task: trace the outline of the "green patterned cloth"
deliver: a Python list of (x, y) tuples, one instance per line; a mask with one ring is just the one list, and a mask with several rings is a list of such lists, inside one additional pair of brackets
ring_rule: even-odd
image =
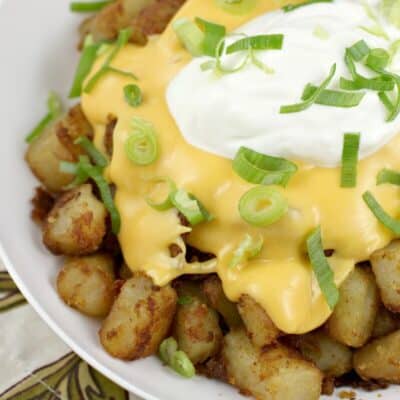
[[(47, 326), (25, 300), (6, 271), (0, 271), (0, 338), (2, 345), (0, 349), (0, 400), (7, 400), (140, 400), (135, 396), (130, 394), (103, 376), (83, 361), (66, 346)], [(38, 347), (38, 343), (46, 344)]]

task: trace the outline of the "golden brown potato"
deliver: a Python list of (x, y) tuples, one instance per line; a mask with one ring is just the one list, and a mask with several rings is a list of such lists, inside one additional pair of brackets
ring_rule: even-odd
[(400, 328), (400, 322), (397, 316), (389, 311), (383, 306), (381, 306), (376, 317), (372, 334), (372, 338), (376, 338), (387, 335), (391, 333)]
[(58, 276), (57, 281), (57, 289), (60, 296), (66, 304), (78, 310), (84, 314), (95, 317), (105, 317), (109, 312), (114, 300), (114, 292), (113, 287), (114, 277), (114, 263), (113, 258), (106, 254), (99, 253), (91, 256), (71, 258), (65, 263)]
[(327, 330), (330, 336), (339, 342), (351, 347), (360, 347), (364, 345), (371, 336), (380, 301), (378, 291), (373, 274), (368, 268), (357, 266), (344, 282), (340, 288), (340, 299), (326, 325)]
[(222, 342), (222, 332), (219, 325), (218, 316), (216, 312), (210, 308), (197, 297), (191, 296), (187, 298), (187, 304), (178, 305), (173, 328), (174, 336), (178, 343), (180, 349), (185, 352), (194, 364), (201, 363), (205, 361), (219, 352)]
[(219, 312), (229, 327), (233, 328), (242, 325), (242, 321), (237, 308), (236, 304), (230, 301), (226, 296), (223, 290), (222, 284), (220, 279), (216, 275), (212, 275), (203, 282), (202, 288), (205, 295), (210, 306)]
[(85, 255), (93, 253), (99, 249), (106, 231), (106, 222), (107, 212), (103, 204), (92, 194), (92, 188), (90, 184), (84, 184), (63, 194), (56, 202), (54, 206), (48, 215), (43, 226), (43, 241), (49, 250), (55, 254), (71, 255), (72, 256)]
[(353, 361), (356, 372), (365, 380), (376, 380), (399, 384), (400, 382), (400, 329), (392, 334), (376, 339), (362, 348), (355, 352)]
[(133, 360), (146, 357), (157, 352), (161, 341), (166, 337), (174, 317), (177, 297), (176, 292), (168, 285), (161, 288), (154, 286), (150, 278), (140, 273), (135, 273), (133, 277), (126, 281), (122, 287), (120, 293), (115, 301), (109, 314), (103, 323), (100, 332), (100, 340), (105, 350), (114, 357), (126, 360)]
[(332, 339), (323, 331), (320, 330), (303, 335), (293, 336), (293, 340), (296, 347), (306, 360), (312, 361), (321, 371), (323, 371), (326, 377), (338, 377), (352, 370), (352, 351), (344, 345)]
[(247, 295), (241, 295), (238, 305), (238, 309), (250, 338), (255, 346), (262, 347), (270, 344), (277, 340), (280, 333), (278, 329), (274, 324), (265, 311), (254, 299)]
[(83, 113), (79, 104), (71, 109), (67, 114), (44, 130), (44, 132), (30, 143), (25, 158), (31, 169), (34, 174), (50, 192), (59, 192), (68, 184), (72, 181), (73, 177), (69, 174), (62, 173), (59, 169), (59, 165), (60, 161), (76, 161), (79, 154), (82, 154), (82, 149), (73, 143), (76, 138), (80, 136), (86, 136), (90, 137), (92, 134), (92, 129)]
[(371, 262), (373, 271), (375, 275), (377, 284), (379, 288), (382, 300), (386, 308), (394, 312), (400, 312), (400, 241), (393, 241), (391, 244), (384, 248), (373, 253), (370, 260)]
[(225, 336), (222, 354), (227, 373), (228, 381), (246, 394), (250, 394), (258, 400), (318, 400), (321, 394), (322, 374), (313, 364), (300, 358), (296, 352), (278, 344), (267, 347), (262, 350), (253, 345), (243, 329), (236, 329)]

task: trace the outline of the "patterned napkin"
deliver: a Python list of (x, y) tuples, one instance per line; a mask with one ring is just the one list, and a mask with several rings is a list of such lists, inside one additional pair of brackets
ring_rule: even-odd
[(25, 300), (0, 262), (0, 361), (0, 400), (141, 400), (134, 395), (130, 394), (103, 376), (83, 361), (66, 346), (47, 326)]

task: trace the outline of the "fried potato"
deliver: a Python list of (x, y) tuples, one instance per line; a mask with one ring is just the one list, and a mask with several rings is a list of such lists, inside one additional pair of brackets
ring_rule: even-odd
[(293, 342), (304, 358), (312, 362), (322, 371), (323, 371), (326, 377), (338, 377), (352, 370), (352, 351), (346, 346), (329, 337), (325, 332), (320, 330), (303, 335), (299, 335), (293, 336)]
[(222, 341), (222, 332), (219, 323), (217, 313), (203, 302), (198, 297), (192, 296), (188, 298), (188, 304), (178, 305), (174, 323), (173, 332), (180, 349), (185, 352), (194, 364), (201, 363), (218, 353), (221, 347)]
[(135, 273), (133, 277), (126, 281), (121, 288), (120, 293), (115, 301), (109, 314), (103, 323), (99, 333), (101, 343), (106, 351), (114, 357), (126, 360), (133, 360), (146, 357), (157, 352), (160, 344), (169, 331), (175, 313), (177, 296), (175, 290), (168, 285), (161, 288), (154, 286), (150, 278), (140, 273)]
[(105, 317), (109, 312), (114, 300), (113, 281), (114, 283), (114, 261), (110, 255), (99, 253), (91, 256), (70, 258), (66, 262), (57, 277), (57, 289), (60, 296), (68, 306), (75, 308), (86, 315), (96, 317)]
[(345, 281), (340, 288), (340, 299), (326, 325), (327, 331), (331, 337), (335, 339), (339, 342), (348, 346), (357, 348), (363, 346), (371, 336), (380, 301), (378, 291), (373, 274), (368, 268), (356, 266), (354, 270)]
[(355, 352), (353, 362), (356, 371), (364, 380), (377, 380), (389, 383), (400, 384), (400, 330), (399, 330), (391, 334), (375, 340)]
[(92, 188), (90, 184), (84, 184), (63, 194), (56, 202), (54, 206), (48, 215), (43, 226), (43, 241), (47, 248), (55, 254), (60, 254), (74, 256), (85, 255), (93, 253), (99, 249), (106, 231), (106, 222), (107, 212), (103, 204), (92, 194)]
[(226, 296), (223, 290), (222, 284), (220, 279), (216, 275), (212, 275), (203, 282), (202, 288), (205, 295), (210, 306), (219, 312), (222, 316), (227, 325), (232, 328), (242, 325), (242, 321), (237, 308), (236, 304), (230, 301)]
[(280, 332), (262, 307), (253, 299), (247, 295), (242, 295), (239, 300), (238, 309), (243, 321), (250, 339), (251, 339), (254, 345), (261, 347), (271, 344), (277, 339), (280, 334)]
[(382, 305), (379, 310), (374, 323), (374, 327), (372, 333), (372, 338), (376, 338), (388, 335), (389, 334), (400, 328), (400, 322), (397, 316), (389, 311)]
[(73, 143), (76, 138), (80, 136), (86, 136), (91, 137), (93, 133), (91, 128), (79, 104), (71, 109), (66, 115), (46, 128), (42, 134), (30, 143), (25, 156), (27, 162), (34, 175), (41, 181), (48, 191), (53, 192), (59, 192), (68, 184), (72, 181), (73, 177), (60, 171), (59, 166), (60, 161), (76, 161), (79, 154), (82, 154), (82, 149)]
[(400, 312), (400, 241), (393, 241), (390, 245), (373, 253), (370, 259), (372, 265), (372, 269), (375, 275), (377, 284), (378, 285), (382, 300), (386, 308), (387, 308), (393, 312)]
[(320, 396), (323, 376), (321, 372), (311, 363), (300, 358), (296, 352), (278, 344), (267, 347), (261, 350), (252, 344), (244, 329), (235, 329), (225, 336), (222, 355), (226, 367), (228, 382), (240, 389), (243, 393), (251, 395), (260, 400), (317, 400)]

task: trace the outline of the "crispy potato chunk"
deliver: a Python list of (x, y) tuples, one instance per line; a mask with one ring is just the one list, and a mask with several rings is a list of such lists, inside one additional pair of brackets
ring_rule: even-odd
[(80, 136), (86, 136), (91, 137), (93, 132), (79, 104), (71, 109), (67, 114), (44, 130), (44, 132), (30, 143), (25, 158), (33, 173), (50, 192), (59, 192), (68, 184), (72, 181), (73, 177), (60, 171), (59, 166), (60, 161), (76, 161), (78, 156), (82, 153), (82, 149), (73, 143), (76, 138)]
[(356, 372), (365, 380), (375, 380), (384, 381), (388, 383), (400, 384), (400, 330), (397, 331), (387, 336), (375, 340), (355, 352), (353, 361)]
[(238, 309), (244, 323), (250, 339), (251, 339), (254, 345), (261, 347), (271, 344), (278, 338), (280, 332), (262, 307), (253, 299), (247, 295), (241, 295), (238, 305)]
[(371, 336), (380, 301), (378, 291), (373, 274), (368, 268), (362, 267), (355, 267), (354, 271), (347, 278), (340, 288), (340, 299), (326, 325), (327, 330), (330, 336), (339, 342), (351, 347), (360, 347), (364, 345)]
[(306, 360), (312, 361), (321, 371), (323, 371), (326, 377), (337, 377), (349, 372), (352, 370), (352, 351), (347, 347), (331, 338), (323, 331), (320, 330), (303, 335), (293, 336), (293, 340), (296, 347)]
[(242, 325), (242, 321), (238, 311), (236, 304), (230, 301), (226, 296), (223, 290), (222, 284), (220, 279), (216, 275), (212, 275), (205, 280), (202, 287), (204, 293), (210, 306), (219, 312), (222, 316), (227, 325), (232, 328)]
[(173, 331), (178, 343), (180, 349), (185, 352), (194, 364), (201, 363), (218, 353), (221, 347), (222, 341), (222, 332), (220, 328), (217, 313), (203, 302), (197, 297), (191, 296), (188, 304), (183, 304), (178, 306), (175, 318)]
[(300, 358), (297, 353), (279, 344), (270, 346), (262, 350), (253, 345), (243, 329), (232, 330), (225, 338), (222, 354), (227, 371), (228, 381), (246, 394), (250, 394), (258, 400), (316, 400), (320, 398), (322, 382), (322, 374), (313, 364)]
[(60, 254), (74, 256), (85, 255), (93, 253), (99, 249), (106, 231), (106, 222), (107, 212), (103, 204), (92, 194), (92, 188), (90, 184), (85, 184), (63, 194), (56, 202), (54, 206), (48, 215), (43, 226), (43, 241), (49, 250), (55, 254)]
[(373, 253), (370, 260), (372, 265), (372, 269), (375, 275), (377, 284), (379, 288), (382, 300), (386, 308), (394, 312), (400, 312), (400, 241), (393, 241), (391, 244), (384, 248)]
[(161, 288), (154, 286), (151, 279), (143, 274), (135, 273), (133, 277), (126, 281), (123, 285), (119, 295), (115, 301), (109, 314), (104, 321), (99, 334), (101, 343), (106, 351), (114, 357), (126, 360), (133, 360), (146, 357), (157, 352), (161, 341), (166, 337), (175, 314), (177, 296), (175, 291), (168, 285)]
[(58, 276), (57, 281), (57, 289), (60, 296), (66, 304), (89, 316), (98, 317), (105, 317), (109, 312), (114, 300), (114, 292), (113, 288), (114, 276), (114, 262), (111, 256), (99, 253), (91, 256), (71, 258), (65, 263)]
[(372, 338), (376, 338), (388, 335), (388, 334), (393, 332), (399, 328), (400, 328), (400, 322), (397, 316), (388, 311), (385, 307), (381, 305), (378, 312), (377, 317), (376, 317), (372, 334)]

